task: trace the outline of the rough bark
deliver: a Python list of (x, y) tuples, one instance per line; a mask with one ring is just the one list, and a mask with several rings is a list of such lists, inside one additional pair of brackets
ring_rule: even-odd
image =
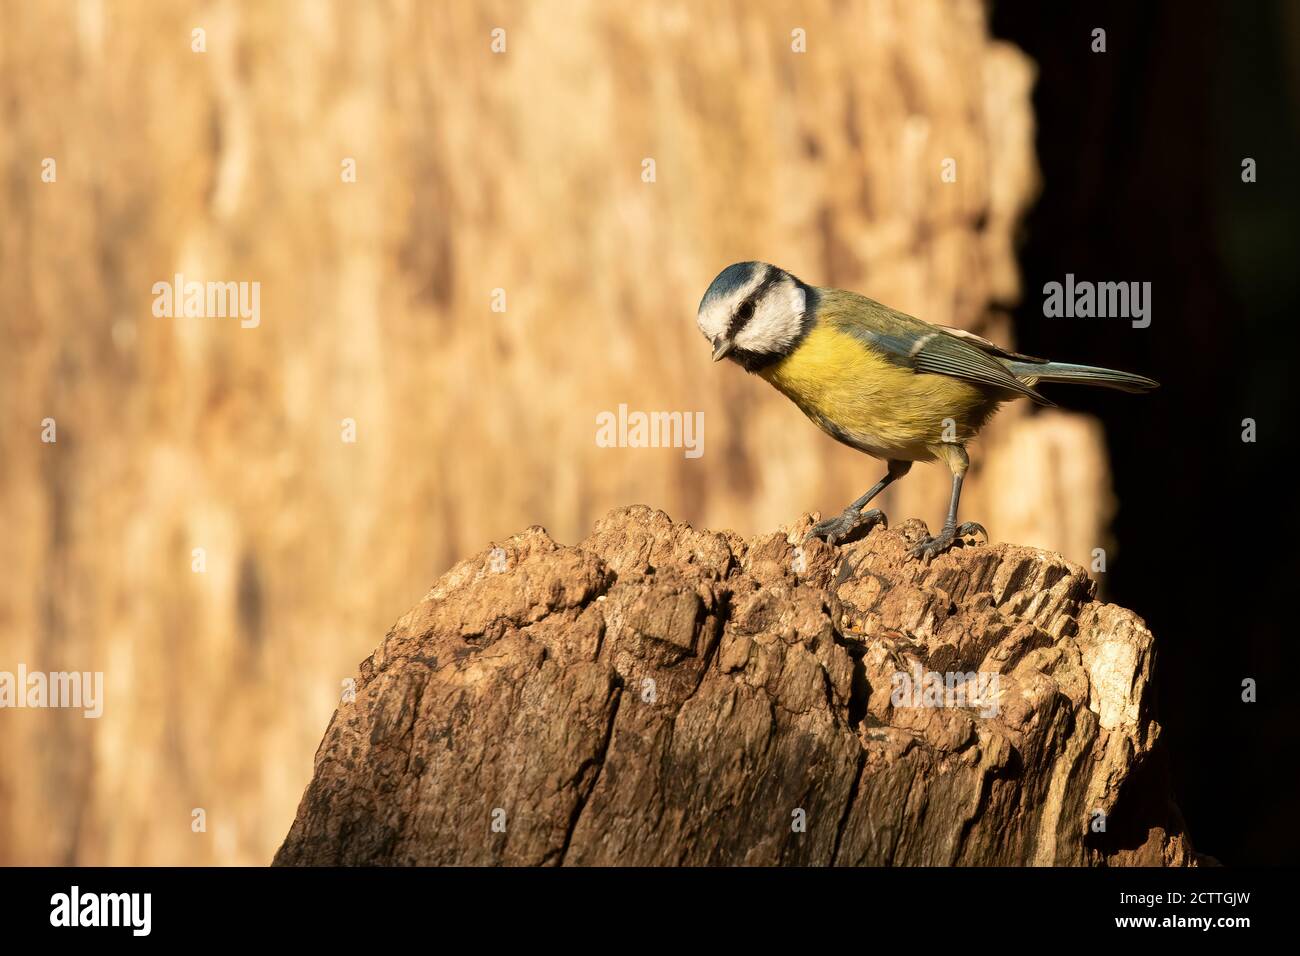
[[(924, 528), (915, 520), (840, 547), (798, 544), (811, 519), (754, 539), (697, 530), (643, 506), (612, 511), (578, 547), (562, 546), (536, 526), (452, 568), (361, 665), (354, 698), (340, 705), (319, 748), (313, 776), (276, 864), (736, 864), (781, 865), (1190, 864), (1195, 859), (1168, 793), (1151, 706), (1152, 634), (1132, 611), (1098, 602), (1086, 570), (1051, 553), (1012, 545), (962, 547), (923, 565), (905, 556)], [(971, 673), (994, 684), (980, 700), (900, 699), (896, 674)]]

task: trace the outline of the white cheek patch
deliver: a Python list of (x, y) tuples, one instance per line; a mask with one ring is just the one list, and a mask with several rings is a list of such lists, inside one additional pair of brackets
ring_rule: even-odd
[(801, 318), (806, 310), (806, 294), (802, 286), (795, 285), (794, 292), (791, 303), (792, 307)]
[(730, 292), (724, 297), (713, 299), (703, 305), (697, 315), (697, 324), (703, 334), (711, 341), (725, 334), (729, 329), (735, 310), (763, 281), (765, 274), (764, 269), (757, 269), (746, 285)]
[(753, 317), (735, 338), (736, 344), (741, 349), (762, 353), (777, 353), (788, 349), (798, 337), (802, 327), (802, 320), (807, 304), (804, 290), (787, 277), (778, 285), (772, 288), (760, 301)]

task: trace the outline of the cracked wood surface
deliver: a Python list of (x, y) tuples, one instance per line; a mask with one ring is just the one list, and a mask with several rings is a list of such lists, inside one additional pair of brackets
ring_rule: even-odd
[[(1136, 614), (1098, 601), (1087, 572), (1051, 553), (1010, 545), (959, 548), (925, 566), (904, 557), (924, 527), (916, 520), (834, 549), (819, 541), (798, 546), (811, 519), (754, 539), (692, 529), (646, 507), (612, 511), (579, 546), (561, 546), (535, 526), (451, 569), (361, 665), (355, 699), (340, 705), (318, 749), (314, 773), (276, 864), (661, 865), (1187, 865), (1196, 861), (1171, 799), (1151, 711), (1152, 636)], [(906, 699), (893, 693), (898, 674), (976, 675), (993, 689), (977, 700)]]

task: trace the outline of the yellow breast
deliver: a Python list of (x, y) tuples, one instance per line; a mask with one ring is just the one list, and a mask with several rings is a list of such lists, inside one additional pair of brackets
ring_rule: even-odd
[(813, 328), (792, 354), (758, 373), (789, 398), (816, 424), (837, 440), (877, 457), (907, 460), (932, 460), (934, 455), (927, 446), (947, 441), (963, 442), (971, 439), (1000, 403), (975, 385), (949, 376), (914, 372), (893, 363), (855, 337), (823, 321)]

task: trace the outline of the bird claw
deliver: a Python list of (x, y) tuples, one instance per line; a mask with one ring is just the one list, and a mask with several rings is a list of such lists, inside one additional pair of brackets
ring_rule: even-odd
[(868, 532), (877, 524), (888, 527), (888, 519), (880, 509), (872, 509), (866, 512), (859, 512), (847, 509), (836, 517), (819, 522), (812, 527), (803, 539), (805, 543), (815, 538), (821, 538), (831, 545), (843, 540), (860, 528), (865, 527)]
[(937, 535), (926, 539), (911, 549), (908, 553), (909, 558), (916, 558), (924, 562), (945, 552), (960, 541), (964, 546), (964, 537), (978, 533), (986, 543), (989, 536), (985, 528), (977, 522), (966, 522), (957, 527), (945, 526)]

